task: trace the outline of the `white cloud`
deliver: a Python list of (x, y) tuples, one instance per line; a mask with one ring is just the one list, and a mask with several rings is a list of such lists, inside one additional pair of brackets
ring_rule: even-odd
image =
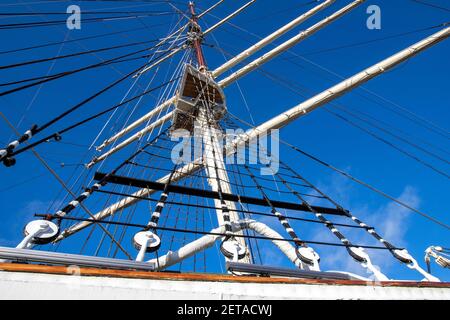
[(21, 208), (14, 214), (4, 217), (3, 223), (8, 224), (9, 228), (1, 235), (3, 239), (0, 239), (0, 245), (9, 246), (13, 246), (17, 244), (17, 242), (21, 240), (23, 236), (22, 232), (25, 225), (29, 222), (38, 218), (34, 217), (34, 214), (39, 213), (44, 214), (46, 213), (51, 202), (47, 201), (35, 200), (31, 200)]

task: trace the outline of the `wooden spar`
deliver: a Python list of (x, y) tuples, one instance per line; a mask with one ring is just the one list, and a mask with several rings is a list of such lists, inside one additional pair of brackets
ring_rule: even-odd
[(324, 19), (307, 29), (301, 32), (296, 36), (283, 43), (254, 61), (248, 64), (221, 81), (219, 83), (220, 86), (225, 87), (229, 85), (250, 72), (256, 69), (263, 64), (266, 63), (305, 39), (328, 25), (352, 10), (364, 2), (366, 0), (357, 0), (337, 11), (328, 17)]
[[(235, 57), (239, 59), (236, 63), (240, 62), (242, 57), (247, 57), (255, 53), (284, 34), (305, 21), (319, 11), (332, 4), (336, 0), (328, 0), (296, 18), (250, 48)], [(105, 140), (101, 145), (96, 148), (100, 151), (115, 141), (119, 139), (133, 130), (143, 123), (148, 121), (158, 114), (159, 114), (167, 109), (176, 102), (176, 96), (172, 97), (129, 125), (125, 128), (111, 137)], [(214, 78), (216, 77), (236, 65), (233, 63), (227, 66), (233, 59), (211, 72)], [(222, 24), (229, 20), (233, 14), (232, 14), (218, 23)], [(166, 57), (172, 56), (182, 48), (173, 51)], [(159, 64), (160, 60), (154, 63)], [(145, 68), (141, 73), (145, 72)], [(207, 35), (207, 32), (203, 33)]]
[[(293, 108), (277, 116), (257, 127), (248, 131), (248, 132), (232, 142), (231, 145), (227, 145), (227, 153), (231, 154), (235, 152), (237, 147), (256, 136), (266, 134), (268, 130), (273, 129), (280, 128), (290, 123), (296, 119), (333, 100), (357, 87), (401, 63), (411, 58), (419, 53), (444, 40), (450, 36), (450, 26), (438, 32), (386, 59), (345, 80), (333, 87), (324, 91)], [(94, 215), (96, 219), (103, 219), (139, 201), (137, 198), (127, 197)], [(198, 159), (177, 170), (172, 182), (175, 182), (187, 176), (201, 168), (202, 164), (202, 159)], [(73, 234), (91, 224), (86, 222), (72, 226), (66, 236)], [(142, 189), (133, 194), (139, 196), (147, 196), (155, 192), (154, 190)], [(169, 177), (168, 174), (157, 181), (165, 183)], [(62, 240), (64, 234), (56, 240)]]
[(219, 76), (253, 54), (257, 52), (277, 39), (281, 36), (288, 32), (302, 23), (311, 17), (318, 12), (333, 4), (336, 0), (327, 0), (308, 11), (290, 22), (261, 40), (257, 43), (242, 52), (219, 67), (212, 71), (212, 76), (215, 78)]
[[(201, 70), (206, 69), (206, 61), (204, 57), (203, 52), (201, 45), (201, 38), (197, 37), (192, 41), (192, 45), (194, 48), (196, 53), (198, 64), (198, 69)], [(191, 1), (190, 0), (189, 7), (191, 14), (191, 28), (190, 33), (193, 34), (201, 34), (201, 29), (198, 24), (198, 18), (196, 15), (193, 1)]]

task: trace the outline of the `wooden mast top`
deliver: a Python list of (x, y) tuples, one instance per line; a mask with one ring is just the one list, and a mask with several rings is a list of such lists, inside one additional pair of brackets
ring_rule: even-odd
[(190, 1), (189, 4), (190, 11), (192, 16), (191, 19), (191, 30), (190, 30), (192, 34), (195, 34), (195, 37), (193, 43), (194, 48), (196, 52), (196, 54), (198, 65), (198, 69), (203, 72), (207, 70), (206, 60), (205, 60), (203, 52), (201, 45), (201, 37), (202, 35), (201, 28), (198, 23), (198, 18), (195, 11), (195, 5), (193, 1)]

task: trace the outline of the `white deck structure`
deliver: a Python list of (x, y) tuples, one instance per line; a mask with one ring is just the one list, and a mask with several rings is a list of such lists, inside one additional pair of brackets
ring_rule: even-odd
[(210, 299), (349, 299), (379, 299), (398, 300), (417, 299), (450, 300), (450, 283), (410, 282), (401, 282), (369, 283), (362, 281), (290, 279), (285, 278), (239, 277), (224, 275), (163, 273), (71, 268), (5, 264), (0, 269), (7, 269), (11, 271), (0, 271), (0, 290), (2, 299), (83, 299), (87, 300), (96, 299), (182, 299), (187, 300)]

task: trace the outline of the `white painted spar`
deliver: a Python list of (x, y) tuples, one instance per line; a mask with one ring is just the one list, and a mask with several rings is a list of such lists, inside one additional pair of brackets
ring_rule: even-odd
[[(184, 260), (192, 256), (193, 255), (209, 248), (218, 240), (222, 239), (222, 236), (216, 235), (206, 235), (186, 245), (174, 252), (170, 251), (167, 254), (156, 259), (149, 260), (148, 262), (154, 266), (156, 271), (163, 270)], [(249, 229), (254, 231), (261, 236), (278, 239), (284, 239), (281, 235), (263, 223), (248, 219), (246, 220), (237, 221), (232, 223), (233, 232), (238, 233), (245, 229)], [(305, 267), (297, 256), (295, 248), (287, 241), (272, 240), (272, 243), (276, 245), (281, 252), (296, 266), (301, 269)], [(217, 233), (222, 234), (226, 231), (223, 225), (210, 231), (210, 233)], [(243, 260), (238, 261), (243, 263)], [(309, 269), (306, 265), (307, 271)]]
[(204, 31), (203, 35), (206, 35), (213, 31), (236, 16), (243, 11), (248, 7), (253, 4), (256, 0), (251, 0), (235, 11), (217, 23), (206, 30)]
[(366, 0), (356, 0), (324, 19), (307, 29), (301, 32), (296, 36), (288, 40), (257, 59), (253, 61), (219, 82), (219, 86), (226, 87), (240, 78), (253, 71), (263, 64), (268, 62), (277, 56), (291, 48), (315, 33), (341, 17), (363, 3)]
[[(184, 45), (178, 48), (173, 50), (172, 52), (165, 56), (157, 60), (157, 61), (150, 65), (145, 67), (134, 75), (133, 78), (136, 78), (152, 69), (156, 66), (167, 60), (182, 50), (186, 49), (188, 44), (184, 44)], [(166, 39), (169, 39), (182, 32), (189, 26), (189, 22), (187, 24), (180, 28), (176, 31), (169, 35)], [(204, 12), (197, 17), (199, 18), (208, 13), (214, 9), (221, 4), (224, 0), (220, 0), (222, 1), (219, 1)], [(161, 42), (156, 45), (158, 46), (160, 45), (164, 42)], [(165, 39), (162, 40), (166, 41)]]
[(244, 143), (260, 135), (266, 134), (273, 129), (278, 129), (292, 122), (296, 119), (337, 98), (359, 86), (391, 69), (402, 62), (412, 57), (447, 38), (450, 34), (450, 26), (440, 31), (409, 47), (370, 67), (309, 99), (254, 128), (249, 130), (243, 135), (232, 142), (231, 148), (235, 147)]
[(318, 12), (333, 4), (336, 0), (328, 0), (320, 4), (303, 14), (299, 16), (287, 24), (280, 28), (261, 40), (259, 42), (245, 50), (219, 67), (212, 71), (212, 76), (215, 78), (219, 76), (250, 56), (262, 49), (277, 39), (281, 36), (293, 29), (308, 19)]

